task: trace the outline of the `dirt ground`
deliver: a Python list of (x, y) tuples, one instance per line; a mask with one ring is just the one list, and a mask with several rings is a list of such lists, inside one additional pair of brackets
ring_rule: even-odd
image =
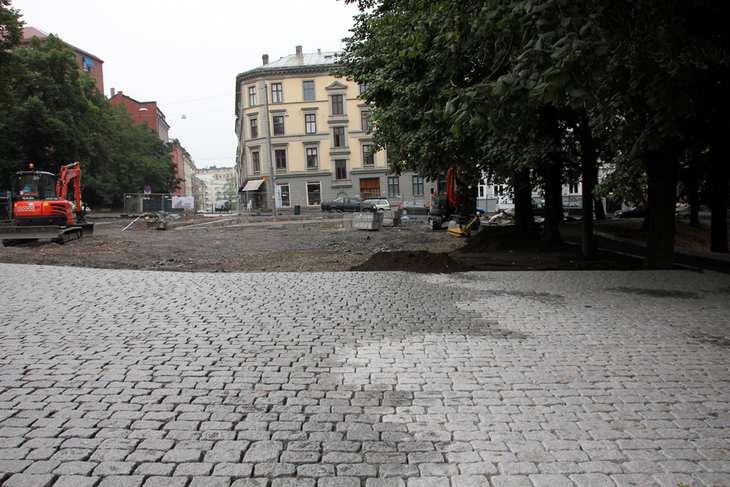
[(442, 232), (429, 232), (424, 224), (385, 228), (377, 232), (355, 231), (347, 225), (347, 216), (344, 221), (339, 219), (257, 223), (239, 222), (235, 220), (226, 222), (201, 219), (175, 223), (176, 227), (163, 231), (147, 228), (141, 221), (125, 232), (120, 231), (130, 222), (129, 218), (100, 221), (96, 224), (94, 234), (62, 245), (41, 242), (14, 247), (0, 248), (0, 261), (5, 262), (111, 268), (154, 270), (228, 272), (241, 271), (343, 271), (362, 264), (378, 252), (401, 251), (426, 251), (438, 253), (454, 251), (463, 242)]
[(97, 222), (94, 235), (62, 245), (40, 242), (0, 249), (0, 262), (129, 269), (202, 272), (317, 271), (396, 271), (449, 273), (472, 270), (601, 269), (638, 269), (643, 264), (637, 259), (602, 253), (595, 259), (586, 262), (580, 255), (579, 248), (568, 245), (549, 251), (542, 249), (539, 241), (530, 240), (503, 227), (489, 227), (473, 238), (467, 239), (451, 236), (445, 231), (433, 232), (425, 224), (413, 223), (396, 227), (384, 227), (381, 231), (367, 232), (351, 229), (348, 218), (324, 219), (313, 217), (296, 221), (252, 222), (234, 217), (224, 217), (215, 220), (200, 218), (176, 222), (166, 231), (149, 228), (140, 222), (123, 232), (130, 219), (124, 218), (101, 220)]

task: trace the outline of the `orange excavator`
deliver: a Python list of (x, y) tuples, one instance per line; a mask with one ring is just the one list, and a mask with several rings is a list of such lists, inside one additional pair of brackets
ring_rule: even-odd
[(440, 230), (445, 222), (453, 221), (454, 223), (448, 227), (448, 234), (466, 237), (470, 236), (471, 232), (479, 228), (480, 220), (476, 210), (476, 201), (474, 187), (470, 186), (456, 168), (450, 166), (446, 175), (446, 194), (433, 194), (429, 214), (429, 224), (433, 230)]
[[(10, 213), (5, 223), (0, 225), (0, 239), (5, 246), (14, 245), (27, 241), (48, 239), (57, 243), (61, 243), (80, 238), (85, 234), (93, 233), (93, 224), (86, 222), (81, 202), (81, 169), (78, 161), (70, 164), (62, 166), (58, 177), (49, 172), (37, 171), (31, 163), (26, 171), (20, 171), (15, 174), (9, 204)], [(67, 201), (69, 183), (73, 183), (74, 202)]]

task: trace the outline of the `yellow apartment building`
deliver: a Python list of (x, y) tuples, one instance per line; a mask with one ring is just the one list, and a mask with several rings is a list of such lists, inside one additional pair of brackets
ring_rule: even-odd
[[(431, 185), (415, 174), (390, 175), (385, 151), (375, 151), (369, 125), (369, 108), (359, 97), (362, 88), (352, 81), (331, 75), (337, 57), (334, 52), (303, 53), (301, 46), (297, 46), (295, 53), (270, 63), (267, 55), (262, 56), (262, 65), (238, 75), (236, 82), (236, 132), (238, 139), (237, 163), (242, 209), (250, 202), (253, 208), (271, 208), (275, 201), (278, 208), (291, 208), (296, 205), (306, 208), (318, 208), (321, 201), (343, 195), (403, 199), (403, 193), (415, 199), (425, 199)], [(272, 167), (276, 189), (272, 191)]]

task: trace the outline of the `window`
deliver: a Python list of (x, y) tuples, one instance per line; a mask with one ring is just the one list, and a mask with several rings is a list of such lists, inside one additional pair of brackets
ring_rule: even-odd
[(344, 95), (332, 95), (331, 99), (332, 103), (332, 115), (344, 115), (344, 107), (343, 102)]
[(83, 55), (82, 62), (83, 70), (88, 73), (89, 73), (93, 70), (94, 66), (94, 62), (90, 57), (84, 56)]
[(256, 93), (256, 87), (254, 86), (250, 86), (252, 87), (248, 87), (248, 100), (249, 106), (254, 106), (257, 104)]
[(486, 183), (484, 179), (481, 179), (478, 185), (478, 198), (485, 198), (486, 194)]
[(333, 147), (345, 147), (345, 127), (333, 127)]
[(374, 166), (374, 157), (373, 146), (370, 144), (362, 144), (362, 162), (363, 166)]
[(260, 157), (259, 152), (255, 151), (257, 152), (251, 152), (252, 166), (252, 172), (255, 174), (260, 174), (261, 170), (260, 163)]
[(369, 132), (371, 128), (370, 123), (370, 112), (368, 111), (362, 111), (361, 114), (361, 127), (362, 131)]
[(335, 179), (340, 180), (347, 180), (347, 161), (344, 159), (335, 160)]
[(287, 171), (287, 156), (286, 149), (277, 149), (273, 152), (275, 152), (275, 167), (277, 171)]
[(576, 194), (579, 192), (578, 189), (578, 184), (576, 183), (569, 183), (569, 194)]
[(305, 134), (315, 134), (317, 130), (316, 125), (316, 113), (305, 113)]
[(320, 205), (321, 201), (321, 197), (320, 182), (308, 182), (307, 185), (307, 206), (315, 206)]
[(283, 103), (283, 90), (282, 83), (278, 82), (279, 83), (272, 83), (271, 86), (272, 103)]
[(250, 118), (250, 137), (253, 139), (258, 138), (258, 131), (257, 120), (256, 118), (252, 118), (251, 120)]
[(315, 101), (315, 88), (314, 81), (309, 80), (307, 81), (303, 81), (303, 101)]
[(282, 115), (274, 115), (273, 118), (273, 135), (284, 135), (284, 116)]
[(361, 83), (357, 86), (359, 86), (359, 93), (362, 95), (368, 89), (368, 85), (364, 83)]
[(422, 176), (414, 175), (412, 178), (412, 187), (414, 196), (424, 196), (424, 179)]
[(305, 147), (306, 161), (306, 165), (307, 169), (318, 169), (318, 151), (317, 147)]
[(493, 186), (494, 195), (498, 197), (504, 196), (505, 191), (505, 187), (502, 185), (501, 185), (498, 184)]
[(278, 184), (277, 187), (277, 203), (279, 207), (286, 208), (290, 207), (290, 191), (289, 184)]
[(389, 198), (396, 198), (400, 197), (399, 176), (388, 176), (387, 181), (387, 189)]

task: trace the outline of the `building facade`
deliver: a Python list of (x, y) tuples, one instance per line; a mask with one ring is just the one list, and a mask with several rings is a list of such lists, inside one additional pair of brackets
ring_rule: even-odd
[(208, 168), (198, 169), (195, 175), (198, 180), (200, 180), (205, 190), (201, 200), (201, 204), (199, 208), (204, 211), (215, 211), (217, 205), (219, 208), (224, 202), (228, 202), (230, 207), (233, 209), (237, 202), (237, 176), (235, 167), (220, 167), (212, 166)]
[[(275, 201), (278, 208), (317, 208), (323, 200), (333, 199), (341, 195), (367, 197), (388, 197), (395, 200), (414, 199), (422, 203), (427, 200), (431, 184), (415, 174), (393, 175), (389, 171), (386, 151), (375, 151), (370, 126), (370, 109), (359, 97), (362, 88), (352, 81), (332, 75), (336, 52), (304, 53), (300, 45), (294, 53), (270, 63), (267, 55), (262, 56), (262, 65), (238, 75), (236, 86), (236, 132), (238, 139), (236, 169), (243, 208), (250, 202), (253, 208), (271, 208)], [(272, 190), (272, 168), (276, 187)]]
[(140, 102), (120, 91), (116, 92), (112, 87), (111, 94), (110, 103), (114, 105), (120, 105), (125, 107), (129, 115), (135, 124), (142, 124), (146, 125), (156, 133), (162, 142), (169, 143), (169, 131), (170, 127), (165, 118), (164, 114), (159, 108), (156, 101)]
[[(63, 41), (74, 53), (79, 69), (95, 80), (95, 84), (98, 91), (103, 94), (104, 92), (103, 60), (88, 52)], [(23, 27), (22, 38), (22, 42), (30, 42), (34, 37), (42, 40), (47, 38), (49, 34), (31, 26)]]
[(175, 196), (194, 196), (194, 179), (196, 171), (195, 165), (190, 155), (177, 139), (170, 140), (171, 158), (175, 168), (175, 175), (178, 182), (175, 192)]

